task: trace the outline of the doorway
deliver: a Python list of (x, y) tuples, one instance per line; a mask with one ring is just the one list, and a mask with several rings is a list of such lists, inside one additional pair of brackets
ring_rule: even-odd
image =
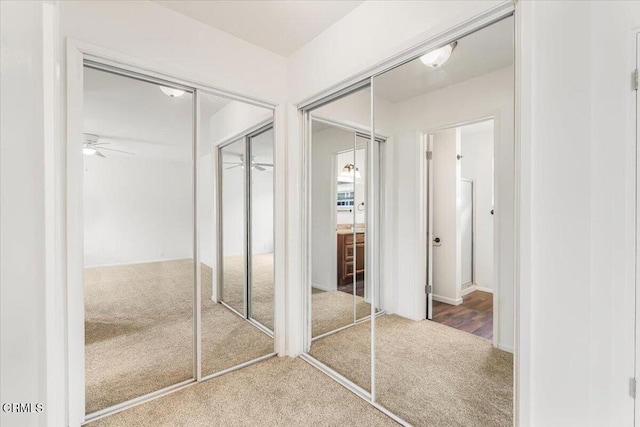
[(489, 118), (482, 120), (442, 129), (428, 133), (427, 161), (427, 230), (430, 237), (426, 254), (429, 268), (427, 295), (427, 319), (491, 340), (493, 339), (495, 303), (498, 299), (495, 287), (494, 227), (494, 206), (495, 193), (494, 176), (494, 120)]

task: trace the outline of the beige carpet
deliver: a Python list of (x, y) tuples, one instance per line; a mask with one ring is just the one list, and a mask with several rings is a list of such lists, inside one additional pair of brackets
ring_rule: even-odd
[(166, 396), (88, 424), (91, 427), (105, 427), (156, 426), (160, 427), (179, 426), (189, 427), (210, 426), (391, 426), (398, 425), (380, 412), (319, 371), (300, 359), (282, 358), (274, 358), (208, 381), (197, 384)]
[[(85, 269), (85, 340), (86, 412), (90, 413), (192, 378), (193, 362), (193, 263), (189, 259), (154, 263)], [(273, 340), (265, 334), (220, 304), (211, 302), (211, 269), (202, 265), (202, 371), (205, 376), (273, 352)]]
[[(387, 315), (376, 318), (376, 393), (378, 402), (415, 426), (441, 426), (490, 427), (513, 426), (513, 359), (511, 354), (494, 348), (490, 341), (431, 321), (416, 322), (393, 315)], [(365, 389), (370, 390), (370, 323), (366, 322), (313, 342), (310, 354)]]
[[(274, 308), (274, 260), (273, 253), (265, 253), (252, 255), (251, 312), (251, 317), (273, 331)], [(244, 256), (226, 256), (223, 261), (223, 279), (222, 300), (239, 312), (244, 314)]]
[[(321, 291), (314, 288), (312, 295), (312, 337), (314, 337), (348, 325), (354, 323), (354, 296), (340, 291)], [(356, 296), (356, 310), (357, 320), (370, 315), (371, 306), (362, 297)]]

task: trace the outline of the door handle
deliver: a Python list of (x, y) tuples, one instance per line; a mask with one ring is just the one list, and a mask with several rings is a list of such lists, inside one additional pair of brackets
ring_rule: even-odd
[(440, 243), (441, 239), (438, 237), (437, 236), (434, 240), (435, 243)]

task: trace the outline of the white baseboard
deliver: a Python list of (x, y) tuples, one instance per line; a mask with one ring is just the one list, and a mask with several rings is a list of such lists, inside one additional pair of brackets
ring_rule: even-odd
[(479, 290), (478, 289), (477, 285), (472, 285), (464, 289), (462, 289), (461, 294), (461, 296), (464, 296), (468, 294), (477, 290)]
[(453, 299), (440, 296), (434, 294), (433, 296), (433, 300), (444, 303), (456, 306), (461, 305), (463, 302), (463, 298)]
[(313, 282), (312, 287), (318, 289), (322, 291), (330, 292), (331, 291), (337, 291), (337, 287), (331, 288), (327, 287), (314, 283)]
[(485, 292), (489, 293), (493, 293), (493, 289), (480, 286), (474, 284), (465, 289), (461, 289), (461, 296), (464, 296), (472, 292), (477, 291)]
[(505, 346), (505, 345), (498, 344), (497, 347), (499, 349), (508, 352), (512, 354), (514, 353), (514, 351), (513, 347), (509, 346)]

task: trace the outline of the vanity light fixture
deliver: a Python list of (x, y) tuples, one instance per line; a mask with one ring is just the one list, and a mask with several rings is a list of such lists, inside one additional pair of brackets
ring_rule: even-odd
[(346, 164), (343, 168), (341, 173), (340, 174), (340, 178), (344, 179), (345, 181), (349, 181), (353, 182), (355, 176), (355, 179), (361, 179), (361, 173), (360, 175), (359, 169), (352, 164)]
[(184, 90), (163, 86), (159, 86), (160, 90), (166, 95), (170, 97), (178, 97), (182, 96), (185, 92)]
[(426, 54), (420, 57), (421, 62), (425, 65), (432, 68), (436, 68), (441, 66), (448, 61), (453, 51), (457, 45), (457, 40), (451, 43), (429, 52)]

